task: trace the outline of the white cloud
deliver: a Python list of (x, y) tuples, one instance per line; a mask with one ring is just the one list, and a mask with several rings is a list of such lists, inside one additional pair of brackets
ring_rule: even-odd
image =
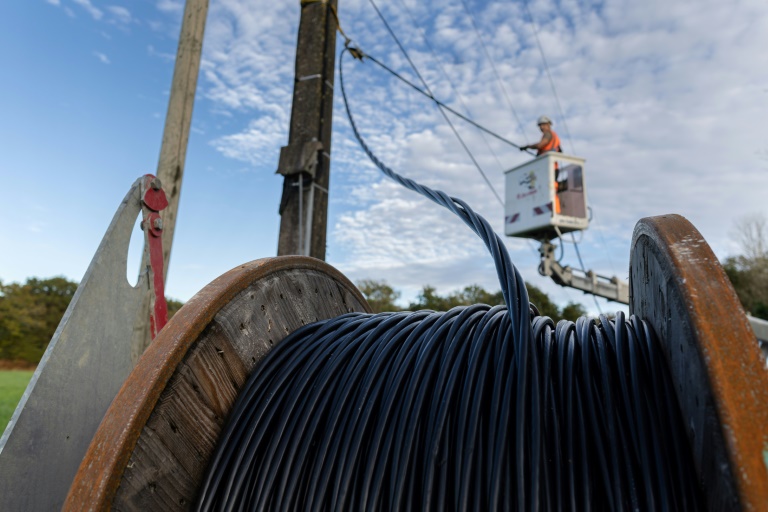
[(133, 20), (132, 16), (130, 12), (126, 7), (112, 5), (105, 7), (111, 14), (114, 21), (125, 24), (131, 23)]
[(157, 50), (153, 45), (148, 45), (147, 49), (149, 56), (157, 57), (165, 61), (170, 62), (174, 62), (176, 57), (175, 54), (162, 52)]
[(110, 60), (105, 54), (100, 52), (94, 51), (93, 54), (98, 60), (104, 64), (110, 64)]
[(100, 20), (103, 16), (103, 12), (99, 9), (94, 6), (93, 5), (90, 0), (73, 0), (73, 2), (79, 5), (85, 9), (95, 20)]
[[(768, 42), (768, 4), (761, 0), (687, 2), (610, 0), (601, 3), (541, 0), (530, 4), (577, 154), (587, 158), (589, 196), (595, 219), (581, 246), (586, 266), (604, 274), (626, 278), (629, 244), (635, 222), (641, 217), (672, 212), (683, 214), (696, 224), (721, 258), (729, 248), (728, 234), (733, 218), (763, 208), (768, 179), (763, 123), (768, 103), (768, 68), (761, 65)], [(329, 259), (352, 277), (387, 278), (396, 288), (417, 290), (427, 282), (447, 291), (475, 282), (496, 289), (486, 250), (447, 212), (380, 177), (351, 137), (336, 77)], [(230, 0), (212, 5), (207, 29), (201, 87), (212, 109), (250, 119), (241, 130), (216, 137), (213, 144), (221, 153), (272, 173), (280, 147), (287, 140), (298, 17), (298, 6), (289, 2)], [(406, 2), (469, 110), (479, 122), (515, 141), (534, 142), (535, 118), (544, 113), (552, 117), (567, 149), (571, 147), (538, 52), (531, 24), (521, 3), (468, 1), (509, 96), (524, 125), (523, 136), (459, 1), (447, 0), (438, 8), (424, 2)], [(499, 230), (503, 211), (433, 106), (371, 64), (345, 63), (353, 110), (370, 147), (396, 171), (469, 201)], [(366, 1), (349, 0), (338, 10), (345, 30), (361, 47), (408, 77), (417, 80)], [(463, 107), (399, 1), (384, 7), (384, 12), (436, 94), (461, 111)], [(503, 172), (526, 159), (518, 151), (490, 138), (486, 144), (476, 131), (456, 120), (457, 126), (499, 192), (503, 190)], [(527, 242), (507, 239), (514, 259), (527, 278), (563, 302), (574, 298), (593, 306), (577, 292), (560, 290), (535, 274), (538, 255)], [(181, 5), (165, 0), (157, 6), (168, 11)], [(576, 263), (571, 247), (566, 247), (565, 263)]]
[(55, 6), (59, 6), (60, 4), (60, 0), (46, 0), (47, 2), (48, 3)]
[(159, 0), (157, 3), (157, 8), (164, 12), (179, 12), (183, 10), (184, 6), (183, 1), (177, 0)]

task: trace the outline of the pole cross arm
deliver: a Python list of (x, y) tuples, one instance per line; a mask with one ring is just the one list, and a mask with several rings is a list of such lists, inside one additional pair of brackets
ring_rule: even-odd
[(314, 179), (316, 172), (316, 165), (319, 153), (323, 150), (323, 146), (322, 142), (315, 140), (302, 143), (293, 143), (281, 148), (278, 168), (276, 173), (286, 176), (304, 173), (309, 174)]

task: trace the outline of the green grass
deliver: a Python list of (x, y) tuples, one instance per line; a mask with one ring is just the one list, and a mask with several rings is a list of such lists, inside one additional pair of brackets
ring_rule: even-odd
[(22, 395), (34, 372), (32, 371), (9, 370), (7, 371), (0, 371), (0, 435), (5, 429)]

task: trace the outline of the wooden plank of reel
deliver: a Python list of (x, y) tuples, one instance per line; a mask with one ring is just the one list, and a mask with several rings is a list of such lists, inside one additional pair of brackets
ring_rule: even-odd
[(692, 224), (678, 214), (641, 219), (634, 229), (630, 268), (630, 313), (643, 318), (652, 325), (667, 356), (701, 485), (709, 510), (767, 510), (768, 500), (768, 373), (754, 334), (733, 287), (708, 244)]
[(356, 287), (340, 273), (322, 261), (306, 257), (288, 256), (254, 261), (236, 268), (218, 278), (196, 295), (176, 314), (143, 355), (108, 410), (92, 442), (69, 492), (63, 510), (185, 510), (190, 508), (221, 430), (241, 387), (255, 366), (273, 346), (299, 327), (317, 320), (331, 318), (353, 311), (370, 312), (369, 306)]

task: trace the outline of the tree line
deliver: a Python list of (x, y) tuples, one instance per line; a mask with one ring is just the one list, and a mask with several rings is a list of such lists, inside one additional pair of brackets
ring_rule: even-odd
[[(384, 281), (366, 279), (356, 282), (357, 287), (365, 297), (374, 312), (399, 311), (404, 309), (412, 311), (424, 310), (446, 311), (454, 307), (481, 303), (493, 306), (505, 304), (501, 291), (489, 292), (478, 285), (467, 286), (460, 290), (441, 296), (433, 286), (425, 285), (414, 301), (404, 308), (395, 304), (402, 294)], [(560, 309), (545, 292), (535, 286), (526, 282), (530, 300), (537, 308), (542, 315), (551, 317), (556, 322), (562, 319), (575, 321), (578, 317), (586, 315), (586, 311), (580, 303), (570, 302)]]
[(723, 262), (723, 267), (734, 288), (745, 311), (755, 317), (768, 320), (768, 218), (763, 214), (754, 214), (743, 217), (736, 222), (734, 233), (742, 254), (726, 258)]
[[(13, 283), (5, 284), (0, 280), (0, 360), (37, 364), (41, 358), (78, 287), (78, 283), (59, 276), (45, 279), (30, 278), (24, 283)], [(181, 302), (172, 299), (168, 300), (169, 319), (182, 306)]]

